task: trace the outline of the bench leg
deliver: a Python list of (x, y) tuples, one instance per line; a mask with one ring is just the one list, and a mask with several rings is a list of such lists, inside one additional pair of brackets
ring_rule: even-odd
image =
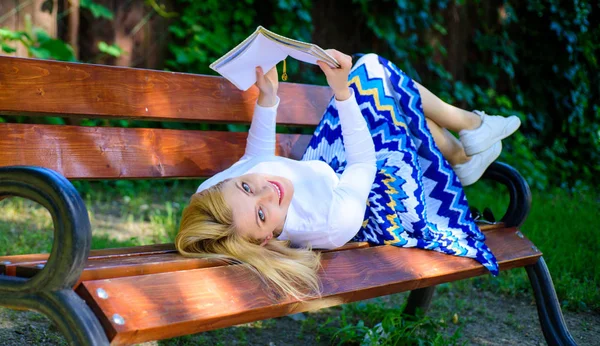
[(57, 326), (71, 345), (108, 345), (108, 339), (99, 321), (88, 306), (73, 290), (85, 266), (89, 253), (92, 236), (90, 223), (87, 210), (83, 201), (74, 187), (66, 178), (54, 171), (40, 167), (14, 166), (16, 167), (0, 167), (0, 199), (11, 196), (17, 196), (37, 202), (48, 210), (54, 222), (54, 239), (51, 253), (43, 268), (34, 276), (28, 279), (14, 276), (0, 275), (0, 306), (36, 310), (49, 317)]
[(403, 312), (408, 315), (415, 316), (418, 310), (423, 311), (421, 312), (426, 313), (428, 309), (435, 291), (435, 286), (431, 286), (414, 290), (411, 291), (407, 301), (407, 304)]
[(54, 323), (70, 345), (82, 345), (105, 346), (109, 345), (107, 337), (100, 323), (87, 304), (72, 290), (66, 289), (63, 290), (50, 292), (20, 293), (12, 292), (10, 295), (3, 292), (0, 298), (0, 306), (5, 306), (10, 308), (14, 308), (35, 310), (45, 315)]
[(564, 320), (550, 274), (542, 256), (535, 265), (525, 266), (534, 292), (540, 322), (544, 336), (548, 345), (577, 345), (568, 330)]

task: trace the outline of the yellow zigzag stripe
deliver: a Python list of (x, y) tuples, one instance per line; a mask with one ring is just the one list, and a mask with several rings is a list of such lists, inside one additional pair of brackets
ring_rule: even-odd
[(400, 126), (406, 129), (407, 128), (405, 123), (398, 120), (396, 113), (393, 107), (389, 105), (383, 105), (380, 103), (378, 90), (377, 88), (367, 89), (363, 89), (360, 80), (359, 76), (354, 76), (349, 82), (349, 84), (355, 84), (359, 91), (360, 95), (370, 95), (374, 97), (375, 102), (377, 110), (383, 110), (388, 111), (392, 114), (392, 119), (395, 125)]
[[(386, 204), (393, 210), (395, 210), (396, 202), (392, 196), (398, 192), (394, 187), (388, 183), (393, 182), (397, 179), (396, 178), (386, 173), (384, 170), (379, 171), (388, 178), (381, 180), (387, 188), (385, 191), (386, 195), (390, 198), (390, 202)], [(386, 216), (387, 220), (392, 224), (386, 231), (395, 239), (393, 240), (389, 240), (385, 241), (385, 244), (392, 244), (400, 241), (400, 239), (395, 235), (396, 234), (392, 231), (401, 227), (396, 222), (397, 218), (396, 214), (391, 214)]]

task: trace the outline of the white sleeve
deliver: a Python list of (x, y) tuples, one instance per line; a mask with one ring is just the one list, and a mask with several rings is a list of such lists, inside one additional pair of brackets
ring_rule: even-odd
[(277, 96), (276, 104), (271, 107), (263, 107), (256, 104), (250, 128), (248, 133), (245, 154), (240, 160), (246, 159), (250, 157), (261, 156), (271, 156), (275, 155), (276, 121), (277, 110), (280, 100)]
[(329, 211), (328, 220), (330, 228), (329, 236), (332, 247), (338, 247), (343, 245), (354, 237), (362, 225), (368, 197), (376, 174), (376, 160), (374, 144), (366, 122), (355, 99), (351, 88), (352, 95), (348, 100), (335, 102), (339, 114), (347, 163), (347, 166), (341, 176), (340, 181), (334, 190), (332, 204)]

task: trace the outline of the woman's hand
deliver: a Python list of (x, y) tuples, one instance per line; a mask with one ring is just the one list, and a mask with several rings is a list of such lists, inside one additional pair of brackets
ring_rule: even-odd
[(350, 96), (350, 91), (348, 85), (348, 78), (350, 70), (352, 66), (352, 57), (333, 49), (330, 49), (325, 51), (336, 59), (340, 63), (340, 68), (332, 68), (326, 63), (322, 61), (317, 61), (317, 63), (326, 76), (328, 84), (331, 87), (335, 94), (336, 99), (342, 101), (348, 99)]
[(275, 105), (277, 101), (278, 81), (278, 75), (277, 70), (275, 66), (265, 74), (264, 74), (262, 69), (259, 65), (256, 69), (256, 77), (257, 81), (255, 84), (259, 89), (260, 91), (258, 99), (258, 105), (262, 107), (271, 107)]

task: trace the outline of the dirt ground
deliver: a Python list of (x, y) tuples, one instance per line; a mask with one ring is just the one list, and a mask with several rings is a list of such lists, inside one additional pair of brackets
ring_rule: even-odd
[[(450, 322), (455, 312), (458, 317), (458, 324), (449, 323), (443, 333), (449, 336), (459, 327), (462, 336), (459, 341), (469, 345), (510, 345), (537, 346), (546, 344), (538, 322), (534, 301), (526, 298), (502, 297), (483, 291), (473, 289), (471, 292), (458, 294), (451, 292), (436, 294), (429, 315), (437, 320), (442, 319)], [(339, 307), (301, 315), (304, 322), (287, 317), (272, 319), (206, 333), (202, 337), (178, 342), (147, 342), (142, 346), (184, 344), (189, 345), (200, 343), (207, 345), (265, 345), (269, 346), (282, 345), (330, 345), (330, 340), (318, 340), (316, 331), (318, 324), (323, 323), (330, 316), (339, 312)], [(48, 319), (38, 313), (0, 309), (0, 345), (14, 346), (33, 345), (65, 345), (64, 339)], [(600, 314), (592, 312), (572, 312), (566, 311), (565, 316), (567, 325), (578, 345), (600, 345)], [(404, 298), (405, 294), (383, 297), (387, 304), (396, 304)]]

